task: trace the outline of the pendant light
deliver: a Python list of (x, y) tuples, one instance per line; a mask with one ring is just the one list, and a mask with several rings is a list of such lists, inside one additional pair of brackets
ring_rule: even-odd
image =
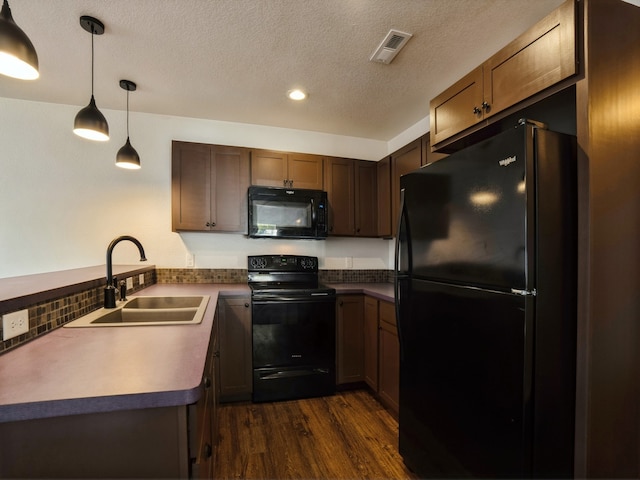
[(25, 33), (13, 20), (8, 0), (4, 0), (3, 6), (0, 12), (0, 74), (19, 79), (32, 80), (39, 77), (39, 66), (37, 54), (32, 43)]
[(136, 84), (129, 80), (120, 80), (120, 87), (127, 91), (127, 139), (125, 145), (118, 150), (116, 161), (116, 166), (128, 169), (137, 169), (141, 168), (139, 155), (130, 143), (129, 134), (129, 92), (136, 90)]
[(107, 121), (96, 105), (93, 93), (94, 87), (94, 35), (102, 35), (104, 32), (104, 24), (95, 18), (88, 16), (80, 16), (80, 24), (83, 29), (91, 33), (91, 45), (92, 49), (91, 56), (91, 98), (89, 103), (86, 107), (79, 111), (75, 118), (74, 125), (74, 133), (84, 138), (97, 141), (105, 141), (109, 139), (109, 129)]

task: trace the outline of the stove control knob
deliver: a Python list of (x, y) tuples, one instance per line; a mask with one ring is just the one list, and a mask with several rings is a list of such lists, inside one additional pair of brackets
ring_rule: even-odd
[(266, 266), (266, 261), (264, 257), (253, 257), (255, 258), (251, 258), (250, 263), (252, 268), (254, 269), (258, 269), (265, 268)]
[(301, 265), (303, 268), (304, 269), (313, 269), (315, 266), (315, 260), (311, 258), (307, 259), (302, 259), (301, 261)]

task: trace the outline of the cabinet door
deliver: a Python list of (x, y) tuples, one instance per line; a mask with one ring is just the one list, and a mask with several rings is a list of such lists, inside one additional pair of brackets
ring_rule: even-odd
[(341, 295), (337, 297), (336, 308), (337, 333), (336, 337), (337, 345), (337, 384), (360, 382), (364, 380), (364, 372), (363, 351), (364, 345), (363, 328), (364, 320), (363, 295)]
[(400, 204), (400, 176), (420, 168), (422, 160), (422, 155), (421, 151), (422, 143), (420, 139), (417, 139), (391, 155), (392, 169), (392, 226), (393, 230), (392, 234), (395, 235), (395, 230), (398, 224), (398, 219)]
[(443, 153), (433, 152), (431, 150), (431, 145), (430, 132), (422, 136), (422, 159), (423, 165), (434, 163), (434, 162), (445, 158), (449, 155)]
[(379, 309), (380, 320), (379, 339), (379, 395), (381, 399), (390, 409), (396, 413), (399, 411), (399, 372), (400, 356), (394, 305), (389, 302), (380, 302)]
[(432, 100), (430, 104), (430, 132), (432, 144), (437, 144), (445, 139), (470, 127), (482, 120), (483, 116), (483, 67), (479, 66)]
[(378, 300), (372, 297), (366, 296), (364, 300), (364, 377), (365, 381), (374, 391), (378, 392)]
[(245, 400), (250, 398), (252, 390), (252, 343), (250, 297), (229, 297), (219, 298), (219, 318), (220, 356), (219, 361), (220, 383), (220, 391), (221, 401), (240, 400)]
[(211, 145), (173, 141), (172, 146), (172, 230), (208, 230), (208, 226), (211, 216)]
[(351, 236), (355, 234), (355, 219), (354, 208), (355, 204), (354, 161), (350, 159), (336, 158), (327, 158), (325, 163), (326, 175), (326, 188), (329, 205), (329, 235), (349, 235)]
[(287, 163), (288, 159), (286, 153), (261, 150), (251, 150), (251, 185), (257, 185), (281, 187), (286, 186), (285, 181), (287, 178), (287, 172), (288, 168)]
[(214, 185), (211, 194), (212, 211), (210, 224), (213, 231), (237, 232), (247, 232), (247, 190), (249, 186), (249, 158), (248, 151), (243, 148), (218, 146), (212, 146), (211, 172)]
[(294, 153), (288, 154), (288, 171), (287, 178), (290, 182), (288, 186), (295, 188), (323, 190), (323, 157), (315, 155), (311, 155)]
[(355, 235), (373, 237), (377, 236), (377, 178), (376, 163), (368, 161), (355, 161), (355, 203), (354, 207), (355, 219)]
[(547, 88), (576, 73), (575, 34), (575, 2), (565, 2), (558, 8), (488, 60), (483, 64), (484, 78), (484, 100), (490, 106), (484, 117), (495, 114)]
[(391, 157), (386, 157), (377, 163), (377, 211), (378, 215), (377, 224), (377, 234), (381, 237), (390, 237), (393, 235), (392, 220), (392, 202), (391, 161)]

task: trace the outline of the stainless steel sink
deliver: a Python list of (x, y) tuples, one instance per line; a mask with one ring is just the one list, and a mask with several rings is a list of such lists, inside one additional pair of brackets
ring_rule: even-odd
[(127, 310), (134, 309), (168, 309), (191, 308), (198, 308), (202, 301), (203, 296), (169, 296), (165, 297), (157, 296), (148, 296), (146, 297), (135, 297), (130, 300), (124, 305), (123, 309)]
[(210, 298), (207, 294), (200, 296), (148, 296), (134, 297), (113, 309), (102, 308), (65, 325), (67, 328), (90, 327), (125, 326), (181, 325), (201, 323)]

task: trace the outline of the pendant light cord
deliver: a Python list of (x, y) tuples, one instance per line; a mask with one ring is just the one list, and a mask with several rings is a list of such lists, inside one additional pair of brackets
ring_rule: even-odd
[(93, 98), (94, 90), (94, 39), (95, 31), (93, 25), (91, 28), (91, 94)]
[(127, 129), (127, 139), (129, 139), (129, 92), (130, 94), (128, 87), (127, 90), (127, 123), (126, 121)]

